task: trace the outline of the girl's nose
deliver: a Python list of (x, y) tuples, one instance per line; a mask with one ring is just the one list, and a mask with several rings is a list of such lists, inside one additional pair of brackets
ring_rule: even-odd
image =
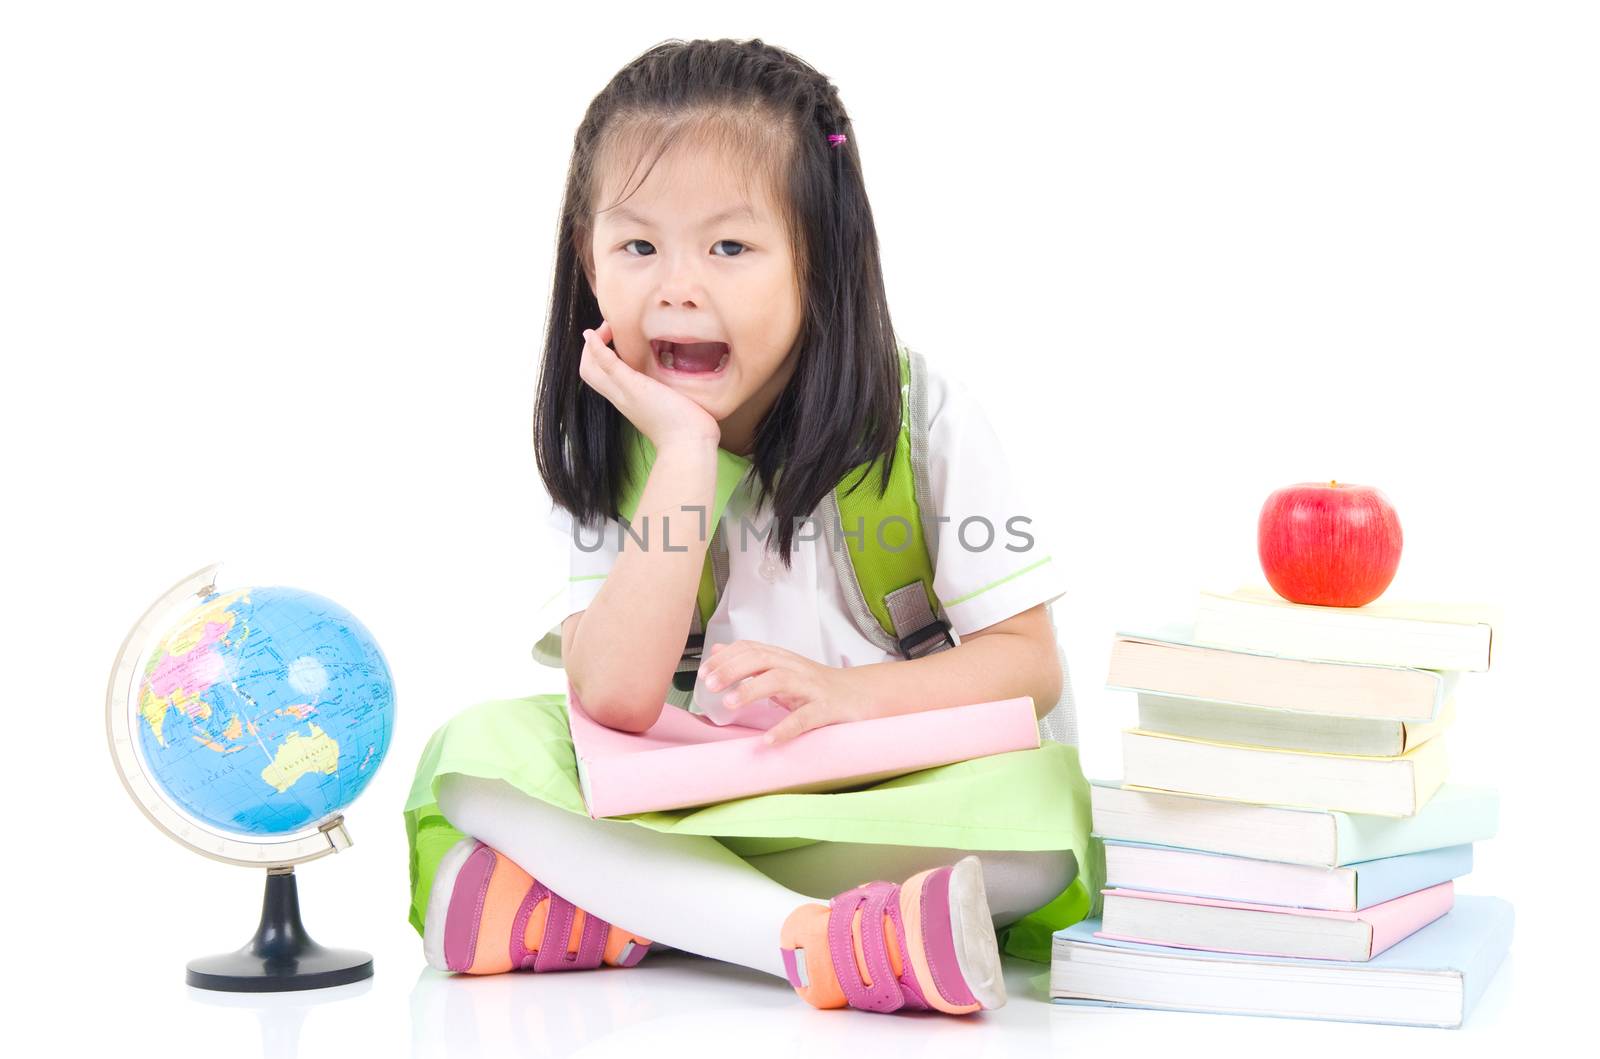
[(663, 266), (658, 294), (662, 306), (674, 306), (697, 307), (698, 303), (704, 300), (704, 291), (698, 263), (688, 259), (688, 254), (663, 255)]

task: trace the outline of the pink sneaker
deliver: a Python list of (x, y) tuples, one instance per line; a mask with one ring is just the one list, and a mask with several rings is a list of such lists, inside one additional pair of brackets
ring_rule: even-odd
[(806, 1001), (819, 1008), (851, 1007), (878, 1012), (932, 1009), (955, 1015), (1002, 1007), (1006, 997), (997, 944), (978, 859), (969, 855), (953, 865), (917, 873), (899, 885), (877, 880), (836, 896), (829, 905), (803, 904), (785, 920), (779, 939), (789, 982)]
[(436, 872), (424, 924), (424, 952), (429, 965), (441, 971), (487, 974), (516, 970), (549, 971), (592, 969), (605, 964), (630, 968), (642, 960), (652, 943), (580, 910), (544, 886), (507, 857), (476, 839), (466, 838), (451, 848), (443, 857)]

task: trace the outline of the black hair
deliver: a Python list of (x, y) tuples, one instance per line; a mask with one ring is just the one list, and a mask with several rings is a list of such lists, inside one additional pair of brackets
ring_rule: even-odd
[(619, 516), (618, 501), (624, 487), (624, 417), (579, 377), (583, 329), (599, 326), (602, 317), (591, 283), (595, 200), (607, 173), (626, 159), (650, 157), (645, 176), (671, 145), (687, 137), (728, 145), (770, 183), (794, 246), (802, 312), (792, 377), (756, 430), (751, 461), (759, 486), (758, 503), (771, 496), (774, 526), (768, 539), (787, 567), (797, 527), (853, 468), (881, 458), (880, 497), (887, 487), (902, 412), (897, 343), (890, 319), (875, 227), (863, 181), (857, 137), (832, 82), (802, 59), (760, 40), (663, 41), (626, 65), (591, 102), (576, 132), (560, 220), (553, 283), (534, 418), (538, 470), (552, 499), (584, 525)]

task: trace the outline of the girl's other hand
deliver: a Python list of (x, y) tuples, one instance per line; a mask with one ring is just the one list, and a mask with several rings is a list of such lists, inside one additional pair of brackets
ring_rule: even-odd
[(828, 666), (774, 645), (742, 639), (727, 645), (714, 644), (697, 677), (714, 693), (744, 682), (726, 693), (722, 703), (731, 710), (766, 697), (779, 706), (788, 709), (790, 715), (768, 730), (764, 740), (770, 744), (781, 743), (812, 729), (834, 723), (864, 719), (875, 715), (860, 693), (859, 681), (851, 669)]
[(585, 342), (579, 369), (581, 379), (608, 401), (660, 450), (674, 443), (711, 443), (714, 447), (721, 441), (720, 425), (713, 415), (692, 399), (626, 364), (608, 344), (614, 337), (610, 324), (603, 320), (598, 329), (582, 331)]

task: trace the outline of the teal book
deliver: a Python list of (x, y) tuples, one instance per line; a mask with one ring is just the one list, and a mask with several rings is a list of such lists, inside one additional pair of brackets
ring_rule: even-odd
[(1459, 896), (1450, 912), (1370, 960), (1355, 962), (1251, 956), (1118, 941), (1097, 937), (1099, 920), (1085, 920), (1054, 935), (1049, 991), (1055, 1003), (1454, 1028), (1465, 1022), (1509, 952), (1515, 916), (1511, 904), (1495, 897)]
[(1093, 833), (1103, 839), (1168, 846), (1263, 860), (1334, 867), (1452, 846), (1466, 845), (1494, 837), (1498, 824), (1498, 793), (1492, 788), (1445, 783), (1413, 817), (1391, 817), (1230, 801), (1168, 792), (1130, 789), (1114, 782), (1091, 781)]

